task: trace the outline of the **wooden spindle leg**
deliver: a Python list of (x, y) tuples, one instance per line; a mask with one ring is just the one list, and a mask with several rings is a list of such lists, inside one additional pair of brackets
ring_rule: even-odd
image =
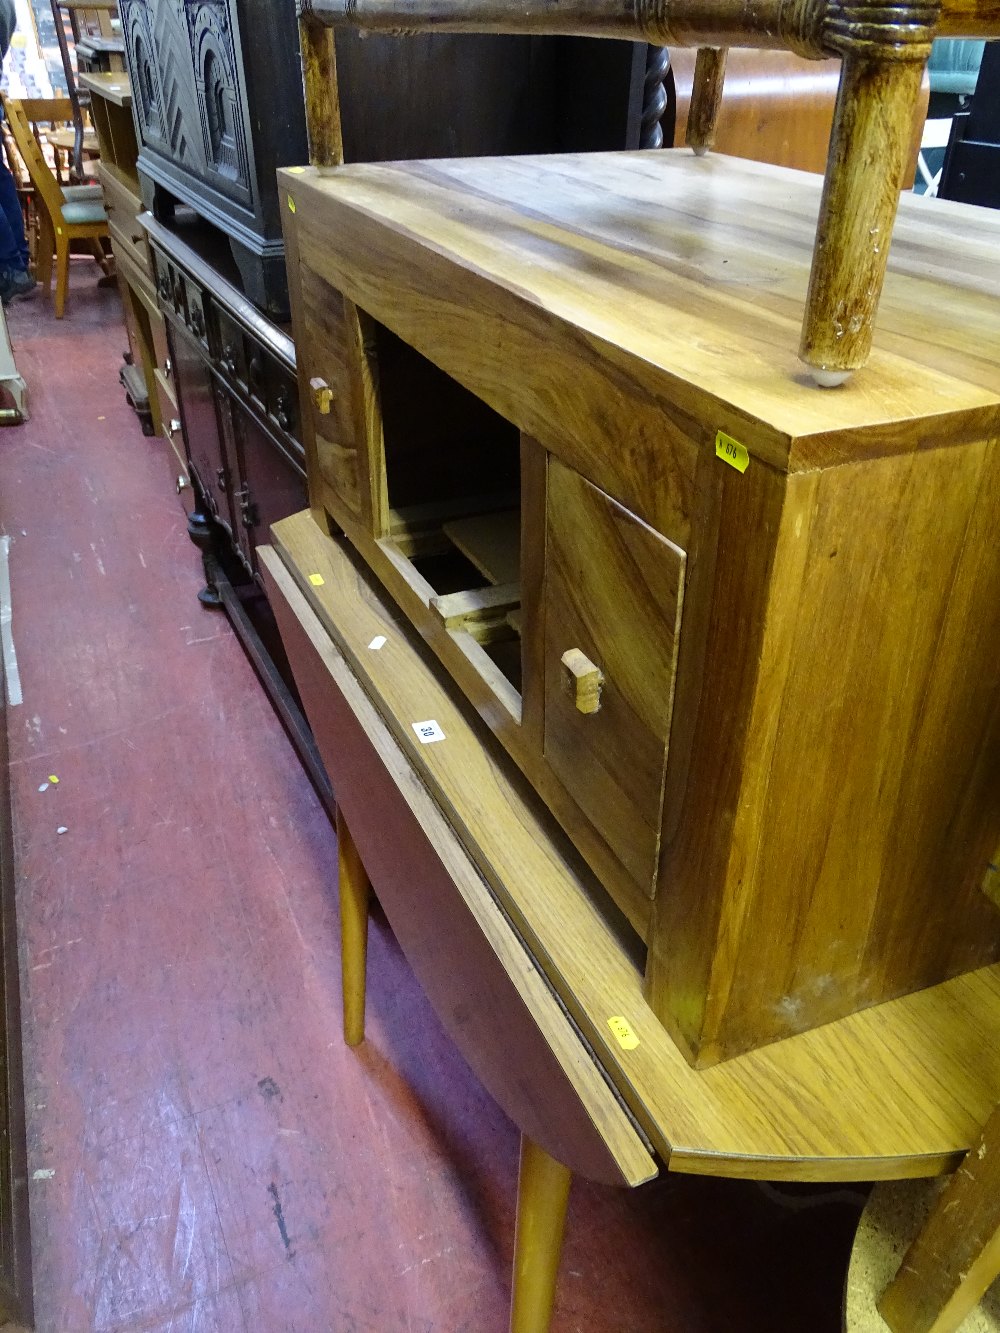
[(333, 29), (321, 23), (303, 6), (299, 26), (310, 162), (323, 173), (343, 163), (343, 151), (338, 83)]
[(694, 150), (696, 155), (703, 156), (712, 148), (722, 97), (728, 48), (700, 48), (697, 53), (685, 138), (686, 145)]
[(336, 829), (338, 845), (339, 888), (341, 924), (343, 1020), (345, 1042), (350, 1046), (356, 1046), (364, 1040), (368, 926), (371, 887), (356, 847), (338, 804), (336, 816)]
[(923, 69), (922, 60), (873, 61), (849, 53), (843, 60), (799, 353), (820, 385), (834, 388), (867, 361), (911, 139), (914, 107), (919, 92)]
[(523, 1134), (521, 1144), (510, 1333), (546, 1333), (550, 1325), (571, 1181), (571, 1172)]
[(903, 1260), (898, 1273), (878, 1302), (878, 1309), (893, 1333), (954, 1333), (1000, 1272), (1000, 1109), (994, 1110), (977, 1145), (973, 1147), (948, 1183)]

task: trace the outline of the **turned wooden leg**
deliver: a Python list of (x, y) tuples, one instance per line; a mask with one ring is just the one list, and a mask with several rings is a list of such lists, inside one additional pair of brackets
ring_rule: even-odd
[(919, 59), (874, 62), (849, 53), (843, 60), (799, 353), (810, 367), (817, 382), (827, 388), (840, 384), (867, 361), (912, 134), (912, 118), (924, 67)]
[(339, 885), (341, 923), (343, 1016), (345, 1042), (350, 1046), (358, 1046), (365, 1038), (365, 1003), (370, 884), (356, 847), (338, 805), (336, 816), (336, 829), (338, 845)]
[(685, 142), (699, 156), (704, 156), (713, 145), (716, 126), (721, 105), (728, 48), (706, 48), (698, 49), (686, 129)]
[(954, 1333), (1000, 1272), (1000, 1109), (996, 1109), (987, 1122), (978, 1144), (973, 1147), (948, 1183), (903, 1260), (898, 1273), (877, 1304), (879, 1311), (893, 1333)]
[(546, 1333), (550, 1325), (571, 1181), (571, 1171), (522, 1134), (519, 1177), (510, 1333)]
[(310, 162), (323, 173), (343, 163), (343, 152), (337, 71), (333, 29), (324, 25), (311, 16), (304, 7), (300, 19), (300, 41)]

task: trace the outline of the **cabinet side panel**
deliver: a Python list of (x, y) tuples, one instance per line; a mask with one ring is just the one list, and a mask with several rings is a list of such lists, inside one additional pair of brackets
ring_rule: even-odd
[[(790, 515), (797, 488), (808, 487), (808, 518), (800, 511), (808, 546), (800, 572), (776, 566), (754, 716), (755, 729), (766, 742), (766, 788), (753, 803), (758, 821), (754, 860), (730, 867), (701, 1042), (701, 1062), (735, 1054), (992, 961), (1000, 954), (1000, 918), (980, 890), (1000, 829), (1000, 695), (995, 667), (1000, 654), (1000, 552), (990, 533), (1000, 495), (1000, 461), (996, 445), (978, 444), (843, 467), (790, 481)], [(788, 605), (788, 584), (797, 587), (797, 606)]]
[(753, 762), (756, 738), (751, 727), (770, 587), (785, 498), (785, 477), (755, 460), (742, 475), (705, 450), (699, 458), (684, 597), (684, 611), (665, 786), (659, 866), (647, 965), (647, 1001), (691, 1059), (700, 1047), (721, 919), (734, 856), (740, 856), (738, 837), (753, 813), (747, 809), (746, 767)]

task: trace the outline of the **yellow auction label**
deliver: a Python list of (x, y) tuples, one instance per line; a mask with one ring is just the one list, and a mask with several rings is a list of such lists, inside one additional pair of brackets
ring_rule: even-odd
[(316, 587), (323, 586), (325, 581), (322, 575), (317, 573), (313, 573), (308, 576), (311, 584)]
[(296, 211), (296, 206), (294, 198), (289, 194), (287, 197), (287, 203), (289, 211), (294, 214)]
[(720, 430), (716, 436), (715, 450), (717, 456), (742, 473), (746, 471), (750, 458), (748, 451), (743, 445), (733, 438)]
[(625, 1050), (632, 1050), (638, 1047), (640, 1042), (638, 1037), (625, 1018), (620, 1016), (613, 1016), (608, 1019), (608, 1024), (619, 1044)]

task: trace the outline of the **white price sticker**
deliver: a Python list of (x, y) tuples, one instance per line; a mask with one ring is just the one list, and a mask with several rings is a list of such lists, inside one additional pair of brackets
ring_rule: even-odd
[(422, 744), (428, 744), (445, 739), (445, 734), (435, 719), (413, 723), (412, 726)]
[(378, 651), (384, 646), (387, 641), (386, 636), (378, 635), (369, 643), (368, 648), (373, 651)]

